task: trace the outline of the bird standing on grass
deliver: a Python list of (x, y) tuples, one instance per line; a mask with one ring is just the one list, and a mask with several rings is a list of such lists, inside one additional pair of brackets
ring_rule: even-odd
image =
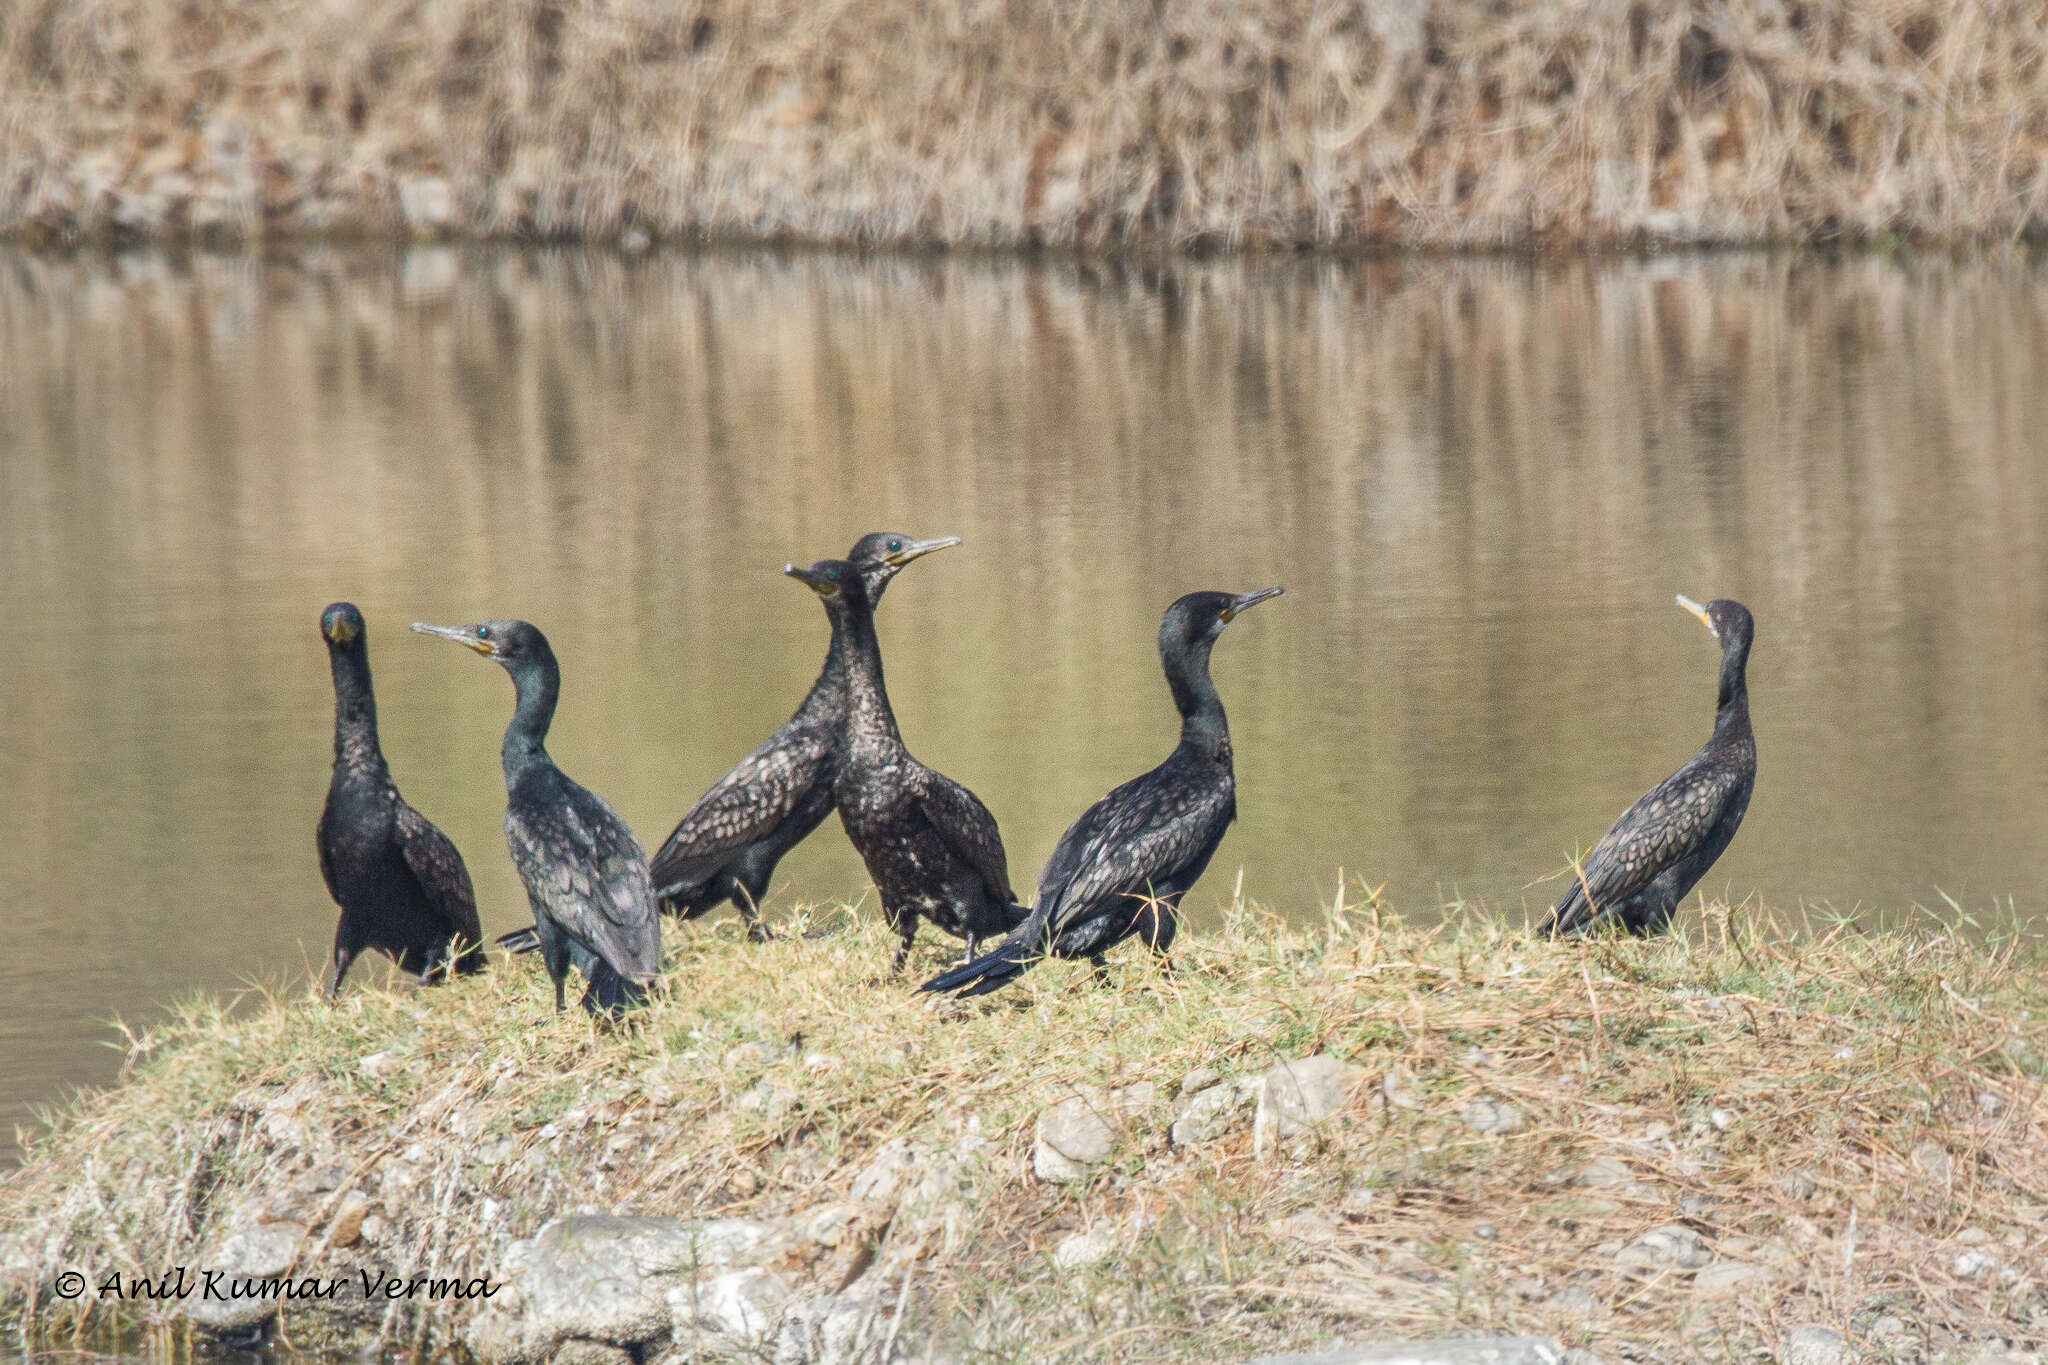
[(1242, 611), (1284, 591), (1278, 586), (1238, 595), (1204, 591), (1179, 598), (1164, 614), (1158, 640), (1162, 663), (1182, 724), (1180, 743), (1161, 765), (1109, 792), (1068, 828), (1040, 875), (1036, 908), (994, 951), (926, 981), (922, 990), (977, 995), (998, 989), (1046, 956), (1092, 959), (1099, 972), (1106, 950), (1133, 936), (1151, 946), (1163, 962), (1179, 926), (1179, 900), (1203, 872), (1235, 813), (1233, 753), (1224, 709), (1210, 676), (1210, 655), (1217, 636)]
[(1743, 818), (1755, 784), (1756, 752), (1749, 711), (1745, 668), (1753, 640), (1753, 617), (1743, 604), (1723, 598), (1702, 605), (1681, 595), (1676, 602), (1701, 620), (1722, 645), (1715, 727), (1708, 741), (1694, 757), (1625, 811), (1575, 870), (1574, 882), (1541, 929), (1546, 937), (1582, 934), (1608, 924), (1619, 924), (1632, 934), (1647, 935), (1668, 929), (1677, 906), (1727, 847)]
[(564, 775), (543, 747), (561, 690), (559, 665), (542, 631), (521, 620), (495, 620), (456, 628), (413, 623), (412, 630), (456, 641), (505, 666), (516, 688), (515, 714), (505, 733), (501, 753), (508, 798), (505, 825), (510, 853), (528, 892), (540, 947), (554, 987), (558, 1012), (564, 1005), (564, 982), (572, 958), (589, 979), (581, 1002), (588, 1011), (610, 1015), (641, 999), (659, 967), (659, 922), (644, 852), (627, 825), (604, 800)]
[(844, 756), (833, 791), (842, 822), (879, 892), (887, 921), (900, 937), (890, 971), (900, 971), (914, 941), (920, 916), (966, 941), (971, 958), (978, 939), (1006, 932), (1027, 913), (1015, 904), (997, 824), (984, 805), (966, 788), (920, 763), (904, 748), (887, 695), (870, 599), (860, 568), (846, 561), (822, 560), (807, 569), (789, 565), (783, 570), (821, 596), (833, 628), (833, 651), (842, 655), (846, 665), (847, 712)]
[(368, 948), (383, 951), (424, 984), (482, 970), (486, 965), (473, 887), (458, 851), (443, 833), (403, 800), (394, 783), (380, 747), (364, 619), (353, 603), (336, 602), (322, 612), (321, 631), (329, 652), (335, 697), (335, 742), (331, 783), (315, 836), (323, 879), (340, 909), (326, 991), (333, 998), (355, 958)]

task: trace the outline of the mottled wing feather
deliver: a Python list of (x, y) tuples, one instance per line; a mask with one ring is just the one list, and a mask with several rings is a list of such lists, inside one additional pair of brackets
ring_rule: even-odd
[(686, 813), (651, 862), (656, 886), (695, 884), (710, 875), (726, 856), (767, 836), (794, 811), (821, 778), (829, 780), (828, 767), (833, 748), (830, 734), (800, 731), (792, 735), (778, 734), (722, 776)]
[(1165, 893), (1179, 887), (1185, 874), (1211, 851), (1234, 815), (1234, 795), (1228, 785), (1187, 790), (1159, 780), (1156, 771), (1112, 791), (1070, 827), (1040, 876), (1039, 905), (1053, 905), (1050, 916), (1055, 936), (1082, 918), (1127, 900), (1134, 916), (1143, 906), (1138, 898)]
[(482, 935), (473, 886), (461, 856), (450, 840), (421, 814), (401, 800), (397, 804), (396, 827), (399, 844), (408, 865), (430, 902), (446, 923), (450, 937), (460, 936), (464, 943), (481, 944)]
[(539, 811), (508, 810), (506, 826), (509, 845), (530, 891), (556, 922), (606, 960), (623, 976), (644, 978), (653, 975), (658, 965), (657, 914), (644, 855), (626, 825), (601, 798), (564, 778), (566, 801), (548, 803)]
[(1728, 766), (1695, 758), (1626, 810), (1586, 857), (1574, 877), (1578, 882), (1557, 905), (1556, 922), (1560, 928), (1573, 928), (1637, 892), (1704, 843), (1741, 787), (1741, 773)]
[(924, 816), (939, 833), (951, 850), (979, 873), (989, 894), (1005, 903), (1016, 900), (1008, 877), (1006, 855), (995, 819), (982, 802), (967, 788), (938, 773), (927, 770), (917, 799)]
[(338, 903), (341, 898), (329, 852), (328, 823), (328, 811), (324, 808), (316, 827), (316, 846), (323, 880), (332, 898)]

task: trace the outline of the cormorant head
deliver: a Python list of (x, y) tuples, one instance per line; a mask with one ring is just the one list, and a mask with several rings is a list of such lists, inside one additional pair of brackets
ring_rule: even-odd
[(410, 627), (414, 631), (456, 641), (512, 669), (525, 662), (552, 656), (547, 640), (539, 629), (524, 621), (513, 619), (497, 619), (470, 625), (458, 626), (439, 626), (416, 622)]
[(1212, 642), (1237, 615), (1260, 602), (1283, 593), (1283, 587), (1274, 586), (1242, 594), (1215, 592), (1198, 592), (1185, 595), (1170, 605), (1162, 621), (1159, 642), (1162, 654), (1182, 651), (1195, 645)]
[(785, 565), (784, 573), (802, 582), (824, 599), (830, 611), (842, 605), (857, 602), (863, 606), (870, 605), (862, 572), (855, 564), (843, 560), (825, 559), (805, 568), (792, 564)]
[(365, 621), (358, 608), (350, 602), (342, 601), (331, 604), (324, 609), (321, 618), (321, 632), (330, 649), (360, 649), (364, 645)]
[(1716, 599), (1702, 604), (1680, 594), (1676, 603), (1699, 619), (1721, 644), (1724, 653), (1739, 651), (1746, 655), (1753, 639), (1753, 617), (1745, 605), (1731, 599)]
[(878, 600), (890, 579), (903, 567), (928, 553), (962, 544), (960, 536), (948, 536), (927, 540), (919, 540), (899, 533), (874, 532), (860, 538), (845, 559), (859, 570), (871, 602)]

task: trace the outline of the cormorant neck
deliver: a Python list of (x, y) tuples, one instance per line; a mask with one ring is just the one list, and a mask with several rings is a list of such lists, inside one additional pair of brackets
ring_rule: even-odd
[(837, 609), (831, 612), (833, 640), (829, 657), (841, 657), (849, 707), (848, 716), (849, 735), (857, 742), (866, 741), (900, 745), (900, 736), (887, 695), (878, 640), (874, 629), (872, 606), (854, 598), (841, 598)]
[(1182, 717), (1181, 746), (1192, 748), (1210, 757), (1227, 759), (1231, 751), (1225, 711), (1211, 679), (1209, 667), (1212, 642), (1205, 640), (1173, 651), (1162, 651), (1162, 663), (1177, 708)]
[(373, 689), (366, 651), (361, 649), (329, 649), (335, 697), (335, 759), (338, 764), (383, 766), (384, 761), (379, 744)]
[(1746, 677), (1747, 645), (1737, 645), (1724, 652), (1720, 670), (1715, 729), (1715, 734), (1719, 735), (1739, 729), (1748, 729), (1749, 711)]
[(797, 711), (801, 715), (820, 710), (843, 698), (847, 689), (849, 644), (846, 632), (835, 614), (831, 622), (831, 640), (818, 676)]
[(501, 756), (508, 785), (531, 764), (548, 761), (544, 743), (558, 700), (560, 685), (559, 667), (551, 652), (544, 652), (535, 657), (521, 660), (510, 670), (517, 697), (514, 715), (505, 733), (501, 749)]

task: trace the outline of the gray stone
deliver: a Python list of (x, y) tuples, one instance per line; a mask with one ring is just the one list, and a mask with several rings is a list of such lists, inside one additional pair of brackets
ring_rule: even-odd
[(1188, 1093), (1168, 1131), (1173, 1145), (1184, 1147), (1194, 1146), (1209, 1142), (1251, 1124), (1260, 1084), (1257, 1078), (1240, 1078), (1232, 1082), (1215, 1084)]
[(465, 1331), (470, 1351), (483, 1360), (514, 1362), (542, 1361), (562, 1342), (576, 1338), (627, 1346), (668, 1334), (672, 1318), (668, 1293), (678, 1275), (723, 1271), (760, 1250), (771, 1234), (763, 1225), (736, 1220), (688, 1221), (670, 1218), (579, 1215), (552, 1220), (532, 1239), (512, 1243), (504, 1255), (504, 1277), (518, 1295), (519, 1314), (487, 1311), (472, 1318)]
[(456, 214), (453, 191), (448, 181), (440, 176), (424, 175), (410, 177), (400, 182), (398, 188), (401, 212), (409, 228), (417, 235), (431, 236), (444, 234), (454, 226)]
[(1107, 1234), (1098, 1230), (1073, 1233), (1061, 1241), (1052, 1254), (1053, 1263), (1061, 1270), (1072, 1270), (1095, 1264), (1107, 1259), (1114, 1252), (1115, 1244)]
[(1575, 1286), (1560, 1290), (1545, 1301), (1545, 1305), (1558, 1314), (1575, 1317), (1589, 1317), (1597, 1314), (1602, 1308), (1600, 1300), (1587, 1290)]
[(199, 1262), (204, 1268), (222, 1271), (217, 1297), (196, 1294), (182, 1303), (185, 1315), (195, 1326), (212, 1333), (226, 1333), (251, 1327), (273, 1318), (298, 1280), (288, 1278), (308, 1230), (297, 1223), (273, 1222), (242, 1226), (225, 1235)]
[(1787, 1337), (1781, 1356), (1781, 1365), (1855, 1365), (1856, 1358), (1847, 1341), (1840, 1333), (1821, 1325), (1808, 1324), (1794, 1328)]
[(1354, 1092), (1366, 1079), (1366, 1070), (1332, 1055), (1324, 1054), (1278, 1064), (1265, 1072), (1260, 1081), (1254, 1131), (1254, 1151), (1263, 1154), (1271, 1150), (1279, 1141), (1314, 1128), (1349, 1106)]
[(632, 1356), (623, 1348), (605, 1343), (573, 1338), (563, 1343), (550, 1358), (551, 1365), (631, 1365)]
[(1931, 1141), (1923, 1141), (1912, 1150), (1911, 1160), (1915, 1167), (1931, 1182), (1947, 1185), (1952, 1176), (1952, 1162), (1948, 1153), (1939, 1145)]
[(732, 1271), (690, 1284), (672, 1287), (666, 1294), (674, 1339), (685, 1342), (694, 1333), (709, 1333), (744, 1338), (762, 1338), (774, 1328), (790, 1296), (787, 1283), (764, 1269), (756, 1267)]
[(1058, 1183), (1084, 1180), (1114, 1152), (1127, 1119), (1150, 1108), (1156, 1092), (1151, 1082), (1144, 1082), (1104, 1095), (1098, 1092), (1079, 1094), (1060, 1101), (1039, 1116), (1035, 1134), (1033, 1164), (1035, 1174), (1042, 1180)]
[(1696, 1296), (1706, 1299), (1717, 1299), (1737, 1296), (1751, 1290), (1762, 1273), (1757, 1267), (1731, 1262), (1725, 1262), (1702, 1269), (1694, 1279), (1693, 1288)]
[(1967, 1249), (1957, 1255), (1952, 1262), (1951, 1271), (1959, 1278), (1976, 1279), (1997, 1265), (1997, 1259), (1979, 1250)]
[(1818, 1192), (1818, 1184), (1811, 1174), (1801, 1169), (1787, 1172), (1780, 1175), (1777, 1180), (1780, 1189), (1790, 1197), (1801, 1200), (1812, 1198)]
[(1614, 1157), (1602, 1157), (1587, 1163), (1578, 1170), (1573, 1178), (1576, 1184), (1591, 1188), (1618, 1188), (1634, 1184), (1633, 1172), (1626, 1162)]
[(1532, 1337), (1490, 1337), (1486, 1338), (1451, 1338), (1432, 1341), (1364, 1343), (1339, 1347), (1322, 1352), (1262, 1357), (1248, 1365), (1565, 1365), (1566, 1351), (1555, 1339)]
[(1690, 1228), (1674, 1224), (1652, 1229), (1621, 1249), (1614, 1258), (1619, 1265), (1632, 1268), (1691, 1270), (1709, 1265), (1713, 1258), (1703, 1247), (1699, 1235)]
[(1519, 1107), (1507, 1101), (1488, 1096), (1481, 1096), (1467, 1103), (1462, 1110), (1461, 1117), (1468, 1127), (1481, 1134), (1500, 1135), (1521, 1131), (1527, 1124), (1526, 1116)]
[(1179, 1086), (1179, 1094), (1184, 1097), (1189, 1096), (1218, 1084), (1222, 1078), (1218, 1072), (1207, 1066), (1199, 1066), (1189, 1071), (1183, 1078)]

